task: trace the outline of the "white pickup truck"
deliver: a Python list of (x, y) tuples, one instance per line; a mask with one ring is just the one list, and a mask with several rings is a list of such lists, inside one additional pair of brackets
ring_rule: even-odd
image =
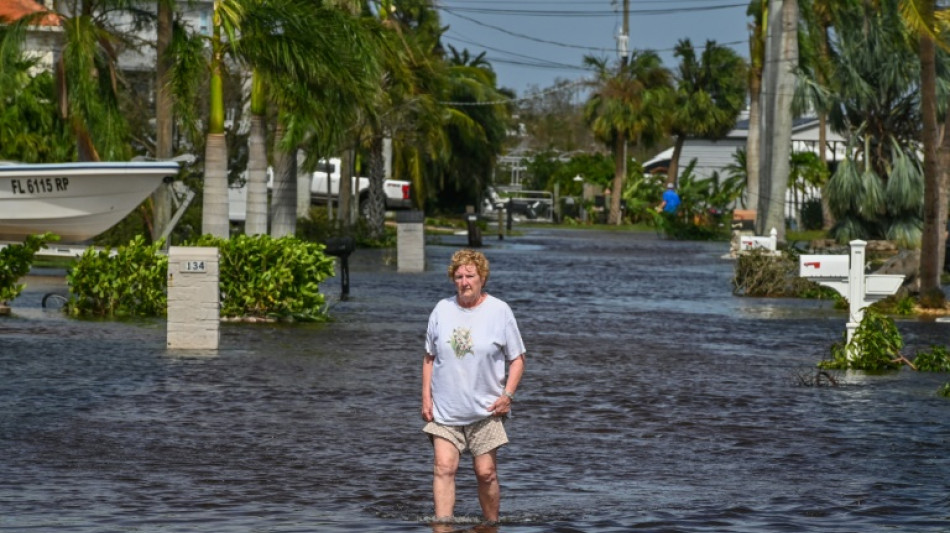
[[(340, 158), (335, 158), (320, 161), (317, 171), (312, 173), (310, 185), (311, 203), (317, 205), (325, 204), (327, 197), (327, 178), (329, 172), (330, 182), (330, 195), (335, 201), (339, 193), (340, 175)], [(411, 209), (410, 182), (406, 181), (389, 179), (384, 181), (383, 190), (385, 197), (385, 206), (386, 210)], [(244, 221), (246, 217), (246, 184), (239, 187), (229, 187), (229, 218), (233, 221)], [(368, 200), (369, 188), (369, 178), (365, 177), (352, 178), (358, 185), (359, 201), (361, 205)], [(268, 166), (268, 191), (272, 190), (273, 184), (273, 169)]]
[[(340, 172), (340, 159), (336, 158), (320, 161), (317, 171), (313, 173), (310, 187), (312, 202), (326, 201), (327, 195), (327, 176), (330, 175), (330, 196), (335, 198), (339, 195)], [(384, 181), (383, 188), (385, 199), (386, 210), (405, 209), (411, 208), (410, 187), (410, 182), (406, 181), (389, 179)], [(358, 190), (361, 204), (368, 199), (369, 187), (369, 178), (361, 176), (353, 179), (358, 179)]]

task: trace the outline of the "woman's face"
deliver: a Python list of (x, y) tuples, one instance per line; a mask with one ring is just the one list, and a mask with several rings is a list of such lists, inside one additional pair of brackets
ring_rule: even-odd
[(473, 265), (462, 265), (456, 269), (453, 279), (456, 288), (460, 302), (475, 302), (481, 295), (483, 281), (478, 273), (477, 268)]

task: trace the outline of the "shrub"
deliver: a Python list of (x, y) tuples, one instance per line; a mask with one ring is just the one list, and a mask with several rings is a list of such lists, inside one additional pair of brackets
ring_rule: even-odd
[(11, 301), (17, 297), (22, 292), (24, 285), (17, 282), (29, 272), (36, 252), (50, 242), (58, 240), (59, 237), (50, 233), (39, 235), (29, 235), (22, 244), (10, 244), (0, 250), (0, 304)]
[(114, 254), (109, 246), (99, 251), (89, 247), (67, 274), (70, 296), (65, 307), (66, 311), (73, 316), (125, 317), (130, 316), (164, 316), (167, 310), (166, 281), (168, 258), (159, 252), (164, 241), (147, 244), (143, 235), (138, 235), (125, 246), (120, 246)]
[(832, 345), (831, 351), (832, 359), (820, 362), (818, 366), (825, 369), (849, 369), (869, 371), (881, 371), (896, 370), (903, 364), (900, 351), (903, 346), (903, 340), (892, 318), (886, 316), (873, 308), (868, 307), (860, 324), (856, 330), (850, 344), (845, 341)]
[(291, 318), (299, 320), (321, 320), (326, 318), (325, 297), (319, 291), (319, 283), (333, 275), (334, 258), (324, 255), (324, 245), (300, 240), (291, 236), (274, 239), (266, 235), (250, 236), (242, 235), (226, 240), (206, 235), (198, 239), (193, 245), (218, 247), (220, 255), (221, 315), (228, 317), (241, 317), (245, 316)]
[[(324, 297), (319, 291), (319, 283), (333, 274), (333, 258), (326, 257), (320, 244), (303, 242), (293, 237), (276, 239), (266, 236), (242, 236), (227, 240), (204, 235), (191, 245), (217, 247), (220, 253), (219, 276), (222, 316), (291, 317), (300, 320), (318, 320), (326, 318)], [(162, 241), (146, 245), (144, 236), (137, 236), (128, 245), (121, 247), (114, 253), (108, 247), (101, 251), (89, 250), (81, 257), (67, 277), (70, 288), (70, 297), (66, 305), (67, 312), (75, 316), (164, 316), (167, 310), (167, 276), (168, 258), (160, 252)]]
[(917, 370), (928, 372), (950, 372), (950, 353), (945, 346), (932, 345), (929, 350), (917, 352), (913, 361)]

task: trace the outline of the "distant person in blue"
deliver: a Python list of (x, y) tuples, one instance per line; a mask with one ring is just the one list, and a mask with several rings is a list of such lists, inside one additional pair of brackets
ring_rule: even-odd
[(679, 196), (675, 190), (673, 183), (668, 183), (665, 191), (662, 196), (662, 201), (656, 210), (672, 215), (677, 211), (681, 201)]

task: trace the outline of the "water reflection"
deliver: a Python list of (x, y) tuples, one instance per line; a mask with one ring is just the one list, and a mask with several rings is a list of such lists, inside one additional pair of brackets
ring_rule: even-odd
[[(845, 315), (823, 302), (734, 298), (731, 293), (732, 263), (720, 259), (723, 244), (664, 241), (652, 235), (535, 230), (499, 243), (485, 239), (493, 273), (488, 288), (512, 304), (529, 348), (528, 370), (509, 431), (512, 443), (501, 451), (502, 521), (495, 529), (505, 533), (632, 531), (946, 531), (950, 515), (947, 401), (934, 393), (948, 376), (902, 372), (878, 376), (842, 374), (840, 387), (804, 387), (799, 381), (843, 334)], [(221, 349), (213, 356), (164, 350), (164, 321), (112, 322), (75, 321), (41, 310), (40, 299), (53, 280), (32, 279), (9, 319), (0, 320), (0, 531), (377, 532), (432, 532), (444, 525), (431, 524), (431, 452), (418, 420), (418, 383), (425, 323), (433, 302), (452, 291), (444, 269), (449, 256), (464, 240), (445, 237), (427, 248), (427, 272), (400, 275), (384, 252), (360, 250), (351, 257), (351, 300), (335, 303), (330, 324), (223, 324)], [(449, 531), (483, 531), (473, 478), (458, 478), (458, 519)], [(948, 325), (929, 321), (899, 321), (909, 352), (945, 341)], [(337, 295), (339, 280), (329, 280), (326, 291)]]

